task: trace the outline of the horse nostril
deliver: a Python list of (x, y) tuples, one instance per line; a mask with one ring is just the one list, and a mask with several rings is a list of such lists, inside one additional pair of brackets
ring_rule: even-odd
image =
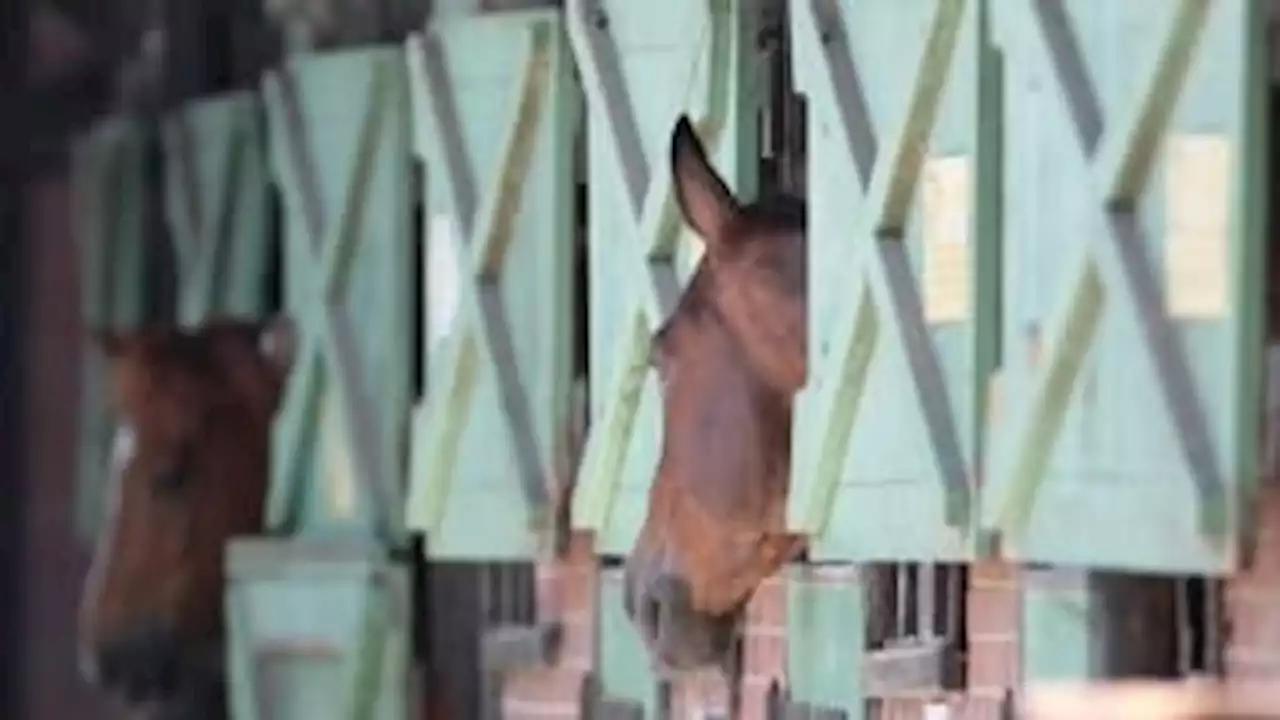
[(655, 581), (653, 588), (652, 595), (660, 604), (672, 609), (684, 608), (688, 606), (691, 600), (688, 585), (680, 579), (672, 575), (664, 575)]
[(641, 620), (644, 627), (648, 628), (650, 633), (655, 640), (661, 637), (659, 624), (662, 610), (660, 601), (654, 595), (646, 595), (643, 601), (643, 612)]
[(645, 613), (645, 622), (650, 629), (654, 640), (661, 642), (665, 634), (670, 632), (675, 621), (687, 608), (689, 599), (687, 585), (678, 578), (670, 575), (664, 575), (656, 580), (646, 598)]
[(97, 663), (97, 672), (100, 684), (103, 688), (116, 688), (123, 684), (127, 677), (130, 660), (127, 646), (121, 643), (116, 642), (107, 644), (98, 652)]
[(131, 702), (169, 693), (178, 683), (179, 655), (176, 639), (170, 634), (158, 628), (146, 628), (137, 630), (104, 645), (98, 655), (97, 670), (102, 687), (119, 689)]

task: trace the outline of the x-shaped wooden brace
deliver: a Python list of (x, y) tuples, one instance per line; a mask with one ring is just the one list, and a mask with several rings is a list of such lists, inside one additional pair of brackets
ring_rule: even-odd
[[(863, 217), (856, 219), (855, 290), (842, 297), (836, 311), (830, 353), (822, 360), (817, 374), (829, 388), (814, 397), (812, 408), (804, 412), (813, 418), (812, 433), (801, 433), (818, 443), (809, 500), (789, 509), (789, 526), (803, 533), (818, 533), (825, 525), (849, 445), (851, 431), (882, 329), (887, 329), (890, 342), (900, 346), (907, 361), (914, 401), (919, 406), (927, 429), (932, 463), (946, 486), (945, 522), (953, 528), (964, 528), (968, 523), (970, 482), (942, 372), (924, 317), (919, 291), (901, 237), (945, 87), (968, 0), (937, 1), (903, 122), (894, 128), (884, 144), (888, 152), (876, 160), (876, 143), (857, 71), (832, 0), (813, 0), (810, 10), (798, 13), (814, 47), (824, 50), (823, 77), (813, 92), (838, 115), (832, 119), (840, 149), (863, 181)], [(819, 26), (818, 17), (833, 19), (827, 27)]]
[[(216, 138), (195, 138), (192, 118), (182, 111), (169, 119), (164, 130), (167, 163), (170, 175), (177, 183), (166, 196), (167, 215), (173, 233), (175, 252), (182, 282), (179, 321), (185, 324), (194, 324), (208, 315), (218, 301), (217, 294), (222, 275), (229, 270), (224, 265), (231, 240), (227, 234), (238, 188), (234, 186), (246, 159), (244, 141), (249, 129), (244, 123), (253, 121), (253, 115), (243, 111), (251, 96), (246, 96), (203, 104), (197, 111), (221, 113), (227, 132)], [(219, 161), (208, 194), (209, 206), (205, 206), (206, 181), (201, 178), (197, 143), (212, 140), (219, 145)]]
[[(610, 380), (608, 399), (602, 418), (588, 439), (572, 513), (575, 526), (600, 529), (606, 525), (609, 502), (622, 471), (648, 367), (651, 337), (672, 311), (681, 291), (673, 260), (680, 222), (675, 201), (672, 174), (665, 166), (655, 173), (642, 148), (638, 126), (622, 71), (617, 45), (610, 36), (607, 15), (599, 0), (569, 0), (566, 11), (569, 33), (590, 105), (605, 109), (610, 120), (603, 130), (626, 191), (634, 222), (617, 244), (639, 275), (631, 289), (636, 295), (634, 311), (623, 322), (618, 338), (617, 365)], [(697, 123), (704, 138), (717, 134), (725, 120), (728, 107), (729, 38), (718, 18), (729, 13), (729, 0), (708, 0), (711, 43), (707, 115)]]
[[(474, 174), (466, 156), (460, 119), (454, 107), (446, 57), (439, 38), (414, 36), (408, 42), (408, 59), (413, 85), (421, 94), (435, 123), (435, 155), (464, 239), (464, 267), (459, 268), (461, 296), (459, 323), (446, 347), (440, 395), (427, 404), (425, 471), (432, 481), (416, 483), (412, 507), (424, 507), (427, 527), (436, 527), (443, 519), (448, 493), (457, 471), (459, 443), (474, 396), (479, 360), (487, 360), (493, 368), (509, 437), (513, 441), (521, 486), (531, 512), (530, 527), (543, 527), (549, 522), (547, 477), (551, 472), (548, 458), (540, 446), (530, 400), (522, 382), (511, 334), (511, 324), (501, 298), (499, 280), (515, 232), (528, 174), (538, 144), (537, 129), (544, 115), (551, 76), (554, 28), (547, 21), (534, 21), (528, 28), (528, 47), (519, 84), (515, 112), (504, 139), (499, 168), (477, 211)], [(419, 155), (431, 154), (431, 148), (417, 147)]]
[[(310, 139), (295, 78), (287, 67), (267, 79), (263, 90), (282, 120), (286, 147), (277, 151), (292, 161), (294, 183), (283, 185), (301, 209), (310, 242), (312, 272), (295, 275), (309, 283), (308, 302), (294, 310), (302, 336), (298, 361), (286, 384), (283, 406), (303, 409), (281, 427), (281, 452), (275, 453), (276, 477), (289, 477), (301, 458), (318, 412), (325, 375), (334, 381), (356, 476), (367, 492), (377, 533), (389, 529), (387, 514), (393, 503), (395, 479), (386, 471), (377, 441), (381, 428), (362, 370), (358, 350), (359, 338), (343, 305), (351, 268), (362, 238), (361, 227), (368, 186), (382, 133), (380, 128), (397, 109), (397, 103), (388, 102), (392, 81), (390, 59), (375, 66), (354, 157), (354, 167), (338, 214), (329, 216), (322, 197)], [(285, 521), (294, 483), (278, 483), (272, 486), (268, 504), (268, 521), (274, 528)]]
[(1011, 429), (1011, 454), (997, 470), (1008, 480), (998, 485), (1008, 491), (996, 514), (992, 545), (1024, 532), (1074, 385), (1096, 332), (1105, 304), (1114, 303), (1119, 312), (1132, 313), (1142, 334), (1138, 361), (1145, 372), (1157, 380), (1164, 411), (1172, 418), (1181, 459), (1199, 494), (1202, 533), (1217, 537), (1225, 531), (1224, 480), (1199, 396), (1174, 326), (1166, 316), (1157, 276), (1145, 251), (1146, 241), (1134, 208), (1148, 181), (1159, 147), (1195, 53), (1197, 41), (1208, 19), (1208, 0), (1180, 0), (1164, 44), (1154, 64), (1146, 70), (1145, 92), (1123, 111), (1112, 128), (1105, 128), (1100, 100), (1088, 83), (1086, 71), (1060, 0), (1038, 0), (1034, 3), (1008, 3), (1007, 12), (1018, 14), (1021, 27), (1034, 28), (1027, 45), (1044, 68), (1052, 71), (1072, 122), (1080, 152), (1090, 168), (1097, 232), (1086, 234), (1087, 246), (1073, 271), (1067, 303), (1057, 311), (1045, 352), (1046, 362), (1034, 377), (1028, 403), (1019, 409)]

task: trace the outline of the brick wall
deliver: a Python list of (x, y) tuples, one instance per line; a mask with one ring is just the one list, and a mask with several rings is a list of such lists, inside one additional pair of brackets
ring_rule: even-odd
[[(580, 698), (583, 680), (592, 669), (595, 656), (598, 564), (588, 535), (574, 537), (565, 559), (546, 563), (538, 569), (539, 615), (545, 618), (558, 618), (565, 626), (564, 644), (556, 665), (531, 669), (507, 676), (504, 690), (503, 717), (522, 720), (564, 720), (581, 717)], [(786, 605), (786, 585), (780, 576), (766, 580), (749, 605), (744, 645), (744, 676), (741, 693), (744, 718), (764, 719), (769, 688), (775, 679), (785, 681), (786, 649), (785, 627)], [(725, 713), (729, 703), (728, 686), (712, 672), (692, 677), (671, 689), (672, 718), (699, 718), (710, 712)]]
[(564, 635), (560, 653), (556, 665), (525, 670), (506, 677), (503, 698), (503, 716), (513, 720), (565, 720), (581, 717), (580, 698), (583, 680), (593, 667), (596, 637), (597, 564), (589, 535), (576, 535), (563, 558), (543, 564), (537, 570), (538, 614), (541, 619), (556, 619), (563, 623)]
[(741, 691), (743, 720), (767, 720), (768, 701), (770, 689), (775, 682), (781, 687), (786, 686), (787, 654), (786, 621), (787, 617), (787, 587), (785, 578), (779, 575), (765, 581), (757, 591), (748, 607), (744, 643), (744, 668)]
[(1264, 487), (1260, 500), (1258, 544), (1253, 566), (1250, 571), (1226, 581), (1226, 610), (1230, 625), (1226, 656), (1227, 673), (1242, 679), (1264, 679), (1280, 681), (1280, 486), (1274, 484)]
[[(742, 650), (742, 679), (739, 687), (741, 720), (766, 720), (770, 688), (776, 682), (785, 687), (786, 667), (786, 638), (787, 586), (783, 575), (779, 574), (763, 582), (748, 604)], [(730, 702), (729, 687), (717, 672), (707, 672), (684, 681), (672, 689), (672, 718), (679, 720), (696, 720), (712, 712), (727, 715)]]
[[(531, 720), (581, 718), (579, 703), (583, 679), (593, 667), (596, 637), (597, 564), (588, 536), (576, 537), (566, 558), (539, 568), (539, 608), (546, 617), (559, 617), (565, 626), (564, 647), (556, 666), (523, 671), (508, 678), (504, 698), (504, 717)], [(1005, 694), (1020, 683), (1019, 642), (1022, 603), (1017, 569), (1009, 565), (987, 561), (972, 565), (968, 593), (969, 685), (966, 691), (944, 699), (954, 718), (966, 720), (1000, 720)], [(1280, 486), (1267, 487), (1262, 496), (1258, 549), (1253, 569), (1227, 581), (1226, 608), (1231, 627), (1226, 655), (1229, 675), (1245, 679), (1280, 679)], [(742, 720), (766, 720), (769, 691), (774, 683), (786, 687), (787, 647), (787, 580), (781, 575), (766, 580), (749, 603), (744, 641), (744, 669), (741, 690)], [(672, 689), (672, 718), (699, 718), (710, 712), (726, 712), (729, 694), (723, 682), (712, 675), (694, 677)], [(882, 720), (920, 719), (923, 701), (889, 702), (872, 714)]]

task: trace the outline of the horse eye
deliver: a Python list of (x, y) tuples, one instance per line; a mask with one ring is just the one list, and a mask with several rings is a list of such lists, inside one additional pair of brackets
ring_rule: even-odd
[(153, 477), (154, 490), (161, 493), (175, 493), (182, 489), (185, 484), (189, 469), (189, 447), (185, 444), (177, 455), (174, 462), (164, 464)]
[(179, 465), (174, 466), (160, 471), (153, 479), (155, 490), (161, 493), (175, 493), (180, 490), (183, 484), (184, 476), (183, 468)]

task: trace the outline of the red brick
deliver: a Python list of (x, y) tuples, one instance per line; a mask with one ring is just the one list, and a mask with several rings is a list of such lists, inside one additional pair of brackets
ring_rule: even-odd
[(1253, 565), (1249, 571), (1226, 580), (1226, 611), (1231, 627), (1226, 654), (1227, 673), (1239, 679), (1280, 679), (1280, 487), (1269, 485), (1263, 488), (1259, 496), (1258, 543)]
[(724, 678), (716, 671), (708, 671), (694, 674), (681, 679), (673, 684), (671, 699), (672, 717), (676, 719), (686, 718), (693, 720), (700, 718), (707, 712), (726, 713), (729, 703), (729, 695), (728, 686)]
[(971, 586), (967, 596), (968, 630), (970, 639), (1005, 638), (1016, 633), (1020, 625), (1020, 595), (1016, 588), (1004, 586)]
[(594, 663), (595, 651), (595, 626), (591, 617), (568, 618), (564, 622), (563, 628), (564, 632), (558, 664), (566, 668), (584, 671), (591, 669)]
[(571, 570), (566, 570), (561, 581), (561, 600), (563, 609), (567, 613), (594, 613), (598, 588), (597, 575), (594, 568), (575, 567)]
[[(962, 712), (957, 712), (955, 716), (969, 718), (998, 717), (999, 702), (989, 699), (1002, 697), (1005, 688), (1017, 686), (1020, 676), (1018, 647), (1021, 622), (1021, 577), (1016, 567), (999, 561), (976, 561), (970, 568), (967, 603), (968, 647), (968, 688)], [(974, 699), (973, 708), (969, 707), (969, 699)], [(995, 713), (986, 712), (994, 705)]]
[(1008, 563), (992, 560), (979, 560), (972, 563), (969, 568), (970, 587), (985, 589), (998, 588), (1016, 589), (1019, 585), (1020, 575), (1017, 567)]
[(1258, 535), (1254, 563), (1249, 575), (1253, 581), (1270, 580), (1280, 584), (1280, 487), (1269, 486), (1262, 489), (1259, 495), (1258, 525)]
[(596, 565), (596, 558), (594, 552), (594, 538), (591, 533), (577, 532), (571, 535), (565, 554), (565, 558), (569, 564), (579, 564)]
[(770, 683), (765, 681), (762, 685), (759, 681), (744, 680), (740, 692), (741, 712), (742, 720), (772, 720), (768, 714), (769, 707), (768, 703), (769, 699)]
[(1012, 638), (1007, 640), (987, 640), (971, 641), (968, 654), (968, 684), (970, 689), (994, 690), (1009, 687), (1016, 687), (1020, 677), (1017, 638)]
[(958, 705), (957, 712), (952, 716), (957, 720), (1002, 720), (1004, 716), (1003, 710), (1004, 704), (1003, 693), (994, 694), (988, 693), (979, 693), (970, 691)]
[(748, 625), (780, 628), (785, 627), (786, 615), (787, 581), (782, 576), (774, 576), (765, 580), (756, 591), (747, 607), (747, 619)]
[(582, 678), (594, 666), (596, 642), (595, 601), (597, 589), (596, 561), (592, 555), (589, 535), (574, 535), (565, 557), (540, 563), (537, 573), (540, 618), (560, 621), (564, 631), (560, 654), (554, 666), (528, 669), (507, 675), (503, 692), (503, 717), (547, 720), (579, 717)]
[(531, 704), (553, 704), (567, 702), (577, 703), (581, 692), (582, 674), (578, 672), (556, 668), (535, 668), (512, 674), (506, 678), (504, 686), (504, 703), (514, 701)]
[(1233, 605), (1231, 636), (1235, 646), (1274, 649), (1280, 648), (1280, 594), (1269, 601), (1258, 598), (1248, 598)]
[(748, 634), (745, 639), (744, 648), (744, 677), (749, 678), (771, 678), (785, 675), (787, 666), (787, 638), (784, 632)]
[(575, 709), (550, 708), (544, 709), (527, 708), (517, 705), (509, 707), (504, 705), (503, 716), (505, 720), (574, 720), (580, 716), (580, 712)]

